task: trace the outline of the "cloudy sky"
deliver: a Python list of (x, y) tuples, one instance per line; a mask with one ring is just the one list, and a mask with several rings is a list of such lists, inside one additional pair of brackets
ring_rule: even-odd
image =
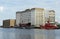
[(51, 9), (52, 11), (52, 9), (55, 10), (56, 14), (56, 21), (60, 22), (60, 0), (0, 0), (0, 25), (2, 25), (2, 21), (6, 19), (15, 19), (16, 15), (15, 17), (16, 14), (16, 11), (19, 11), (24, 10), (28, 8), (34, 8), (32, 7), (41, 8)]

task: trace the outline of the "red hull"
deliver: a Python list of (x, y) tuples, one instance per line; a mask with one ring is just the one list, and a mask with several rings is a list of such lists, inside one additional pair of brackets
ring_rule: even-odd
[(49, 20), (43, 27), (41, 24), (41, 29), (57, 29), (58, 27), (54, 25), (53, 26), (50, 22), (49, 24)]

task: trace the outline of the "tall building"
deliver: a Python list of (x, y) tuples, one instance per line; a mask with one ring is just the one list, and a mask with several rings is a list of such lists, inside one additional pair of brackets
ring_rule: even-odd
[(39, 25), (41, 25), (45, 24), (45, 19), (44, 21), (45, 18), (44, 13), (44, 9), (42, 8), (34, 8), (30, 9), (26, 9), (25, 11), (21, 11), (20, 13), (20, 11), (16, 12), (16, 25), (19, 25), (20, 22), (21, 24), (24, 23), (32, 23), (30, 24), (36, 26), (34, 27), (39, 27)]
[(44, 17), (45, 13), (44, 8), (32, 8), (31, 11), (31, 25), (35, 25), (37, 27), (41, 26), (39, 25), (44, 25), (45, 23), (45, 15)]
[(50, 21), (51, 24), (55, 24), (55, 11), (53, 10), (47, 10), (45, 14), (45, 21), (47, 21), (45, 22)]
[(17, 11), (16, 14), (16, 25), (19, 26), (20, 22), (22, 24), (31, 23), (31, 25), (35, 25), (32, 27), (39, 27), (40, 25), (44, 25), (48, 20), (52, 23), (55, 22), (55, 11), (53, 10), (47, 10), (47, 11), (43, 8), (34, 8), (30, 9), (26, 9), (25, 11)]
[(53, 24), (55, 23), (55, 11), (53, 10), (49, 10), (49, 19), (50, 23), (54, 23)]
[(13, 19), (9, 19), (7, 20), (3, 20), (3, 27), (14, 27), (16, 22), (15, 21), (17, 20)]
[(23, 11), (19, 12), (21, 11), (16, 12), (16, 25), (20, 26), (18, 25), (21, 23), (22, 24), (31, 23), (31, 10), (29, 9), (24, 10), (26, 11)]

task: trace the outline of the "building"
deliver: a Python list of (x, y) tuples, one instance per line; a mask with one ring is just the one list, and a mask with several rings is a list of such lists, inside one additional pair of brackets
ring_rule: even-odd
[(3, 20), (3, 27), (14, 27), (16, 22), (15, 21), (17, 20), (13, 19), (9, 19), (7, 20)]
[(47, 21), (45, 22), (50, 21), (51, 24), (55, 24), (55, 11), (53, 10), (47, 10), (45, 14), (46, 14), (45, 19)]
[(24, 24), (31, 23), (31, 13), (30, 9), (26, 9), (25, 11), (18, 12), (20, 11), (16, 12), (16, 25), (20, 26), (18, 25), (20, 24)]
[(16, 12), (16, 25), (20, 26), (19, 25), (20, 22), (22, 24), (27, 23), (31, 23), (31, 25), (33, 25), (37, 27), (39, 27), (41, 25), (45, 24), (45, 19), (44, 21), (45, 18), (44, 13), (44, 9), (42, 8), (34, 8), (30, 9), (26, 9), (25, 11), (21, 11), (20, 13), (20, 11)]
[(44, 14), (45, 16), (45, 12), (44, 8), (32, 8), (31, 11), (31, 25), (35, 25), (36, 27), (40, 27), (40, 25), (44, 25), (45, 23), (45, 18)]
[(54, 10), (50, 10), (49, 13), (49, 21), (54, 24), (55, 24), (55, 11)]
[(16, 14), (16, 24), (18, 27), (20, 23), (21, 24), (32, 23), (30, 24), (34, 26), (32, 27), (40, 27), (40, 25), (44, 25), (46, 22), (46, 21), (50, 20), (50, 22), (55, 22), (55, 11), (53, 10), (47, 10), (47, 11), (43, 8), (34, 8), (30, 9), (26, 9), (25, 11), (17, 11)]

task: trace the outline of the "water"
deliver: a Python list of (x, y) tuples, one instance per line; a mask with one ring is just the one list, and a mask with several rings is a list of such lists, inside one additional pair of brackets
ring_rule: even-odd
[[(0, 28), (0, 39), (20, 39), (21, 36), (20, 35), (24, 33), (25, 34), (27, 33), (28, 34), (31, 33), (30, 30), (27, 31), (27, 29), (25, 29), (27, 32), (26, 33), (24, 33), (25, 31), (23, 33), (21, 33), (22, 32), (21, 29), (16, 29), (16, 28)], [(60, 38), (60, 30), (55, 30), (55, 35), (57, 36), (54, 38), (59, 39)], [(28, 39), (29, 37), (24, 39)], [(22, 37), (21, 39), (23, 39)], [(26, 37), (26, 36), (23, 36)], [(23, 29), (24, 30), (24, 29)], [(29, 32), (29, 33), (28, 32)], [(28, 36), (29, 36), (29, 35)]]

